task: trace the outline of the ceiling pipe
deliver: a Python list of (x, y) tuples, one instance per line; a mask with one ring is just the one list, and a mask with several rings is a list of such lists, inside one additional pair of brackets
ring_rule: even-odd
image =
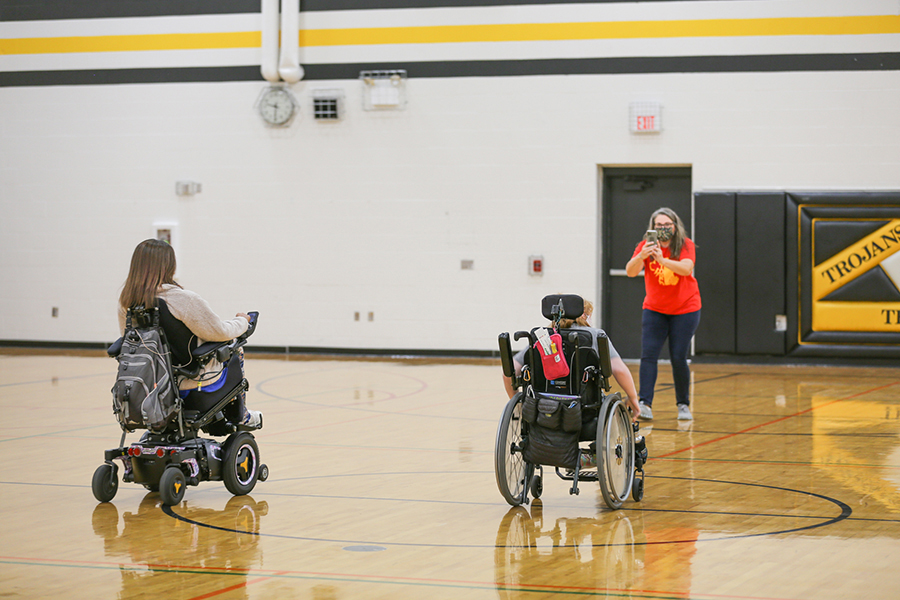
[(278, 66), (279, 54), (279, 25), (280, 21), (279, 8), (279, 0), (261, 0), (261, 9), (262, 24), (261, 33), (261, 44), (262, 48), (261, 73), (264, 79), (272, 83), (278, 82), (280, 78)]
[(281, 21), (281, 38), (280, 59), (278, 67), (278, 72), (282, 79), (289, 83), (296, 83), (303, 78), (304, 72), (299, 63), (299, 26), (300, 0), (282, 0)]

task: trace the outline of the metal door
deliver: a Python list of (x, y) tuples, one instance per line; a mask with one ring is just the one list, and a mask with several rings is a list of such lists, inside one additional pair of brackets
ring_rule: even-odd
[[(603, 248), (602, 273), (603, 304), (598, 326), (605, 330), (623, 358), (640, 358), (641, 346), (641, 321), (644, 286), (643, 276), (628, 278), (625, 274), (625, 266), (647, 228), (650, 216), (659, 207), (669, 207), (680, 216), (690, 237), (693, 229), (691, 178), (690, 168), (605, 168), (603, 172), (602, 218), (599, 229), (601, 238), (599, 247)], [(667, 347), (662, 358), (668, 358)]]

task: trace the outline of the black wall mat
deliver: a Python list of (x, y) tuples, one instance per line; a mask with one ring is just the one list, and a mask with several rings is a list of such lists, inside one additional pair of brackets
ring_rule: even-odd
[(735, 305), (735, 276), (736, 202), (734, 193), (696, 193), (695, 198), (695, 220), (696, 234), (693, 239), (697, 245), (697, 262), (695, 274), (698, 280), (702, 301), (701, 320), (695, 336), (695, 354), (732, 354), (736, 352), (735, 322), (736, 318)]
[(785, 355), (785, 329), (776, 330), (776, 315), (786, 316), (785, 293), (785, 197), (783, 193), (738, 193), (736, 199), (736, 354), (752, 354)]

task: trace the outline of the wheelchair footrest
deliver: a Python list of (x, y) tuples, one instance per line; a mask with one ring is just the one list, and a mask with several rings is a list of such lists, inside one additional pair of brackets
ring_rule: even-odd
[[(589, 470), (580, 470), (578, 477), (578, 482), (589, 481), (595, 482), (599, 480), (597, 471)], [(566, 470), (564, 474), (557, 468), (557, 473), (560, 478), (566, 480), (574, 480), (574, 470)]]

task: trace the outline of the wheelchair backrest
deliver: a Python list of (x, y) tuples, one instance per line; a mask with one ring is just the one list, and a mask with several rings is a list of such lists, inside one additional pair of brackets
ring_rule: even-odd
[[(608, 390), (611, 373), (608, 340), (605, 335), (596, 335), (593, 330), (578, 328), (563, 328), (558, 331), (562, 339), (563, 347), (563, 355), (569, 367), (569, 375), (553, 380), (546, 378), (538, 350), (531, 346), (525, 355), (525, 364), (530, 372), (531, 382), (536, 391), (574, 395), (580, 395), (585, 387), (586, 373), (589, 380), (598, 382), (603, 389)], [(535, 328), (532, 332), (533, 337), (540, 328)], [(545, 328), (549, 333), (553, 333), (553, 329)], [(595, 337), (597, 349), (594, 349)]]
[(173, 365), (184, 368), (188, 368), (193, 359), (191, 352), (197, 347), (197, 338), (184, 323), (173, 316), (169, 310), (165, 300), (158, 298), (159, 322), (165, 333), (165, 340), (172, 356)]

